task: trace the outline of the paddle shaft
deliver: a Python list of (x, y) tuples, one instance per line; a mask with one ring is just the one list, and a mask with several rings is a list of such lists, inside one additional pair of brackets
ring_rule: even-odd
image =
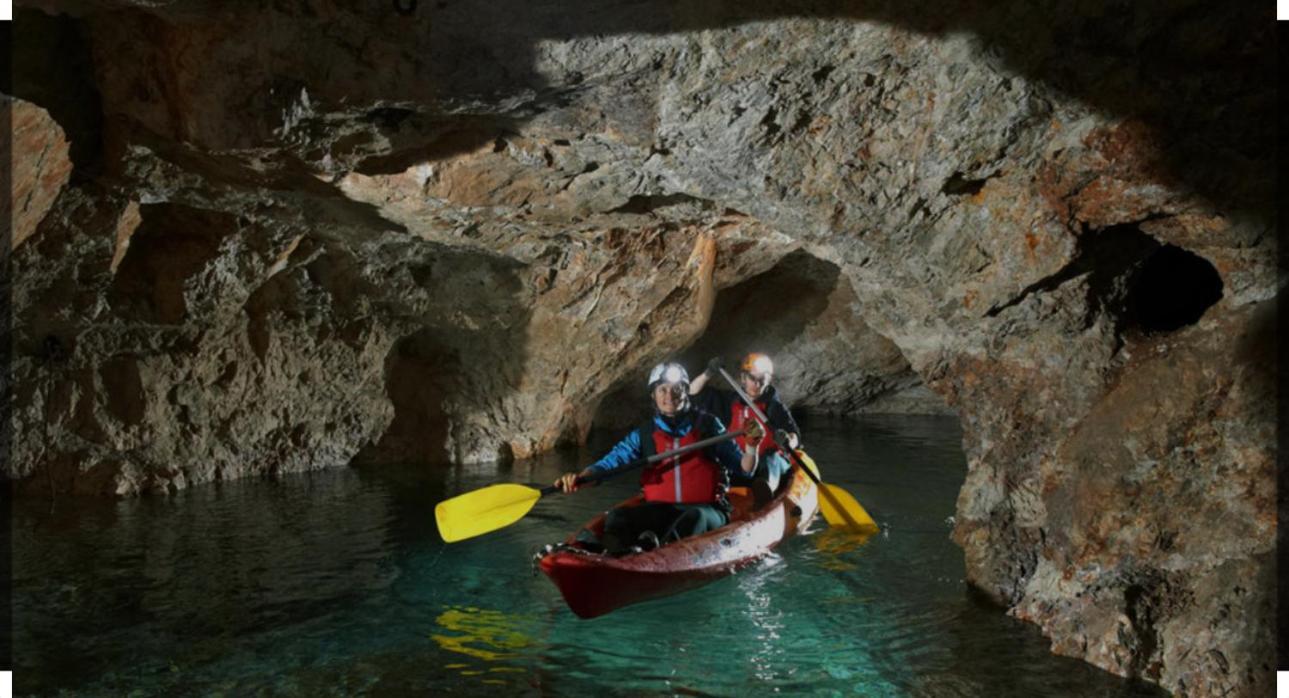
[[(635, 460), (611, 471), (597, 475), (577, 478), (577, 485), (593, 484), (612, 477), (624, 471), (659, 462), (665, 460), (742, 436), (744, 432), (727, 432), (674, 450)], [(561, 491), (557, 485), (546, 486), (540, 491), (543, 496)]]
[(782, 452), (789, 456), (796, 466), (803, 470), (817, 486), (822, 487), (822, 483), (812, 470), (804, 465), (794, 451), (783, 444), (779, 444), (771, 428), (768, 418), (730, 375), (722, 368), (718, 368), (721, 374), (742, 400), (749, 407), (764, 426), (768, 436), (773, 444)]

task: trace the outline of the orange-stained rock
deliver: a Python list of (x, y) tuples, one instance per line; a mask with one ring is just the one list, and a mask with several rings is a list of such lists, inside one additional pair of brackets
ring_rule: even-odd
[(117, 223), (115, 234), (115, 246), (110, 266), (111, 273), (115, 274), (128, 249), (130, 238), (137, 228), (141, 220), (138, 202), (130, 201)]
[(11, 249), (16, 249), (32, 236), (69, 180), (73, 167), (69, 155), (69, 145), (63, 131), (44, 109), (25, 101), (8, 97), (12, 132), (12, 198), (5, 197), (0, 205), (0, 214), (13, 217)]

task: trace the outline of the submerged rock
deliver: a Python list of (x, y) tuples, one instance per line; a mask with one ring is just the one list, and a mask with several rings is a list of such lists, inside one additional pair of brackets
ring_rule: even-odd
[[(360, 463), (468, 463), (530, 456), (629, 417), (642, 371), (661, 358), (681, 353), (694, 369), (712, 353), (773, 352), (785, 393), (801, 408), (832, 412), (951, 411), (961, 416), (969, 467), (954, 522), (971, 582), (1015, 615), (1040, 625), (1058, 651), (1190, 696), (1261, 694), (1272, 682), (1274, 493), (1271, 330), (1277, 286), (1271, 206), (1270, 29), (1258, 12), (1237, 6), (1010, 3), (929, 10), (904, 3), (544, 3), (264, 4), (234, 9), (211, 3), (32, 0), (17, 18), (41, 29), (18, 37), (17, 109), (46, 125), (14, 140), (15, 163), (41, 163), (18, 179), (40, 184), (13, 241), (15, 447), (6, 474), (30, 494), (162, 492), (213, 480)], [(62, 76), (63, 94), (44, 88), (46, 75)]]

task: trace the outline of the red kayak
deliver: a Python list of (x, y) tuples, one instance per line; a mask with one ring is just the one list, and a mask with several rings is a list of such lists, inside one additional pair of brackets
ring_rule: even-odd
[[(794, 467), (791, 480), (781, 485), (779, 494), (759, 510), (754, 511), (750, 492), (745, 488), (733, 488), (729, 494), (733, 510), (730, 524), (705, 534), (683, 539), (650, 551), (618, 557), (592, 553), (579, 548), (574, 536), (540, 560), (540, 568), (557, 586), (570, 609), (580, 618), (594, 618), (628, 605), (675, 594), (695, 588), (749, 566), (765, 556), (783, 540), (803, 530), (818, 511), (817, 488), (808, 476)], [(603, 529), (605, 514), (600, 514), (584, 527), (599, 536)], [(636, 506), (644, 501), (637, 495), (618, 506)]]

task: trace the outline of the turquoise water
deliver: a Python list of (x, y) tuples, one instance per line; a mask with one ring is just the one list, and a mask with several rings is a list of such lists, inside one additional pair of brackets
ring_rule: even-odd
[(582, 695), (1059, 696), (1159, 696), (1159, 690), (1122, 680), (1074, 660), (1052, 656), (1037, 630), (977, 601), (964, 584), (961, 552), (949, 539), (955, 500), (966, 470), (955, 419), (874, 416), (857, 422), (815, 421), (806, 426), (807, 446), (829, 480), (855, 494), (884, 529), (865, 543), (832, 534), (820, 520), (812, 534), (789, 541), (762, 564), (692, 593), (631, 607), (589, 622), (573, 617), (548, 579), (532, 574), (529, 557), (542, 544), (555, 541), (634, 489), (630, 476), (574, 495), (544, 499), (525, 519), (499, 532), (449, 546), (439, 541), (431, 515), (439, 499), (499, 480), (547, 483), (562, 471), (589, 461), (595, 451), (558, 455), (504, 469), (484, 467), (426, 475), (409, 469), (339, 470), (284, 478), (276, 482), (239, 482), (193, 488), (174, 497), (102, 502), (26, 501), (17, 506), (14, 538), (15, 694), (152, 695)]

